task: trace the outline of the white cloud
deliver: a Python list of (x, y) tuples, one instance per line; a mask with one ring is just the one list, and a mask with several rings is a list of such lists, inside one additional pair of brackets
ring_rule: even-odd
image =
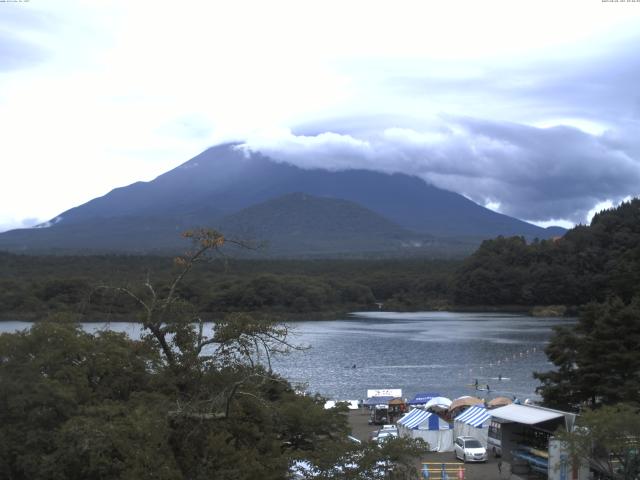
[(552, 219), (544, 221), (528, 221), (533, 224), (544, 228), (557, 226), (569, 229), (573, 228), (576, 224), (572, 222), (565, 219)]
[(565, 225), (583, 222), (587, 211), (597, 203), (611, 198), (618, 202), (628, 196), (627, 192), (640, 193), (640, 161), (618, 147), (611, 148), (603, 137), (591, 135), (569, 127), (543, 129), (516, 124), (508, 124), (468, 118), (445, 118), (432, 130), (421, 132), (404, 128), (394, 128), (360, 137), (346, 134), (324, 133), (314, 136), (295, 135), (286, 129), (251, 139), (246, 146), (280, 160), (306, 168), (323, 168), (334, 170), (353, 168), (372, 169), (389, 173), (400, 172), (419, 176), (438, 187), (459, 192), (476, 202), (504, 213), (545, 225), (552, 219)]
[(485, 209), (486, 208), (496, 212), (500, 213), (500, 206), (501, 206), (500, 202), (496, 202), (490, 201), (484, 204)]
[(601, 212), (605, 210), (611, 209), (617, 207), (624, 202), (629, 202), (632, 198), (631, 196), (627, 196), (623, 198), (616, 201), (613, 201), (609, 199), (599, 202), (592, 208), (588, 211), (585, 218), (586, 224), (590, 224), (596, 214)]
[(596, 214), (604, 210), (614, 208), (614, 202), (608, 199), (607, 200), (599, 202), (591, 209), (588, 212), (585, 219), (588, 225)]
[[(258, 1), (161, 3), (152, 1), (91, 3), (61, 0), (51, 3), (3, 4), (0, 25), (4, 31), (0, 58), (24, 58), (29, 62), (2, 62), (11, 69), (0, 73), (0, 156), (4, 173), (0, 180), (0, 223), (17, 225), (21, 218), (47, 219), (118, 186), (153, 178), (219, 141), (247, 139), (249, 144), (288, 156), (307, 166), (354, 167), (413, 172), (436, 184), (466, 194), (480, 203), (499, 202), (503, 211), (522, 213), (506, 193), (517, 187), (530, 196), (548, 173), (558, 179), (578, 168), (574, 162), (553, 164), (531, 152), (523, 141), (509, 141), (502, 135), (475, 131), (455, 120), (460, 117), (486, 118), (498, 124), (544, 125), (571, 124), (595, 135), (607, 158), (631, 171), (640, 148), (632, 133), (637, 129), (632, 112), (624, 110), (637, 90), (627, 79), (638, 76), (607, 68), (627, 89), (615, 88), (615, 99), (602, 88), (596, 96), (581, 83), (593, 73), (571, 76), (571, 64), (600, 65), (599, 59), (621, 54), (615, 43), (638, 28), (640, 9), (598, 2), (544, 0), (525, 4), (496, 0), (431, 4), (422, 1), (378, 2), (365, 1), (339, 2)], [(299, 125), (321, 125), (325, 127), (306, 135), (293, 135)], [(345, 118), (357, 119), (342, 131), (336, 127)], [(612, 195), (605, 191), (592, 199), (590, 205)], [(591, 167), (594, 176), (607, 169)], [(490, 193), (505, 190), (501, 198)], [(561, 89), (571, 86), (571, 96)], [(546, 214), (536, 210), (536, 219)]]

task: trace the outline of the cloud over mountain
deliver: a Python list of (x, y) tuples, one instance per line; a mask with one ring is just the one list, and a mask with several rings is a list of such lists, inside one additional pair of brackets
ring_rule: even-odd
[(640, 134), (640, 59), (634, 47), (640, 43), (640, 10), (634, 5), (573, 0), (524, 3), (463, 0), (454, 4), (401, 0), (391, 5), (362, 2), (258, 2), (198, 2), (177, 13), (174, 5), (144, 0), (136, 2), (34, 2), (2, 4), (0, 20), (0, 156), (6, 164), (0, 184), (0, 225), (18, 225), (21, 217), (47, 218), (121, 185), (150, 180), (211, 145), (238, 140), (300, 165), (315, 165), (337, 169), (357, 167), (411, 173), (509, 214), (535, 221), (564, 220), (583, 223), (593, 206), (637, 195)]
[(631, 194), (640, 194), (640, 159), (633, 125), (627, 130), (620, 129), (597, 135), (566, 126), (541, 128), (521, 124), (464, 117), (441, 117), (439, 123), (431, 125), (429, 130), (419, 131), (408, 128), (388, 128), (360, 136), (328, 132), (309, 136), (284, 131), (266, 138), (255, 138), (245, 143), (246, 147), (305, 168), (319, 167), (334, 170), (365, 168), (389, 173), (398, 172), (416, 175), (439, 187), (462, 193), (480, 204), (500, 204), (499, 210), (509, 215), (534, 221), (542, 221), (551, 218), (568, 219), (576, 223), (586, 222), (586, 214), (595, 204), (607, 200), (617, 202)]

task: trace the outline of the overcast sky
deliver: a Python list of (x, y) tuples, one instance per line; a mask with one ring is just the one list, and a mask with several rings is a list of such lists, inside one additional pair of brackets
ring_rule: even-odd
[(32, 0), (20, 3), (0, 1), (0, 230), (36, 224), (120, 186), (151, 179), (219, 142), (235, 139), (284, 161), (304, 166), (337, 169), (356, 167), (414, 174), (500, 212), (544, 225), (586, 223), (594, 210), (640, 194), (640, 2), (608, 2), (600, 0), (479, 0), (440, 2), (378, 1), (140, 1), (85, 2)]

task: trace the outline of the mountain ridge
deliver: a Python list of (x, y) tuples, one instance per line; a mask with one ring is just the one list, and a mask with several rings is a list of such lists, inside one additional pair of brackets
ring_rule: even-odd
[[(361, 208), (351, 208), (356, 225), (372, 213), (396, 225), (400, 236), (461, 238), (475, 242), (500, 235), (547, 238), (559, 234), (557, 230), (548, 230), (486, 209), (458, 194), (437, 188), (416, 177), (398, 173), (390, 174), (360, 169), (333, 171), (321, 169), (304, 169), (285, 162), (279, 162), (261, 154), (240, 149), (238, 144), (222, 144), (208, 149), (188, 161), (148, 182), (136, 182), (128, 186), (117, 188), (105, 195), (63, 212), (46, 228), (16, 230), (0, 234), (0, 249), (27, 251), (47, 249), (89, 249), (142, 252), (177, 248), (179, 242), (168, 238), (196, 225), (205, 226), (224, 225), (225, 218), (273, 199), (296, 193), (318, 198), (349, 202)], [(284, 240), (286, 231), (273, 237)], [(292, 254), (305, 253), (294, 248)], [(336, 252), (335, 245), (327, 250)], [(354, 245), (344, 251), (354, 251)], [(132, 238), (128, 242), (127, 231)], [(326, 221), (328, 231), (332, 228)]]

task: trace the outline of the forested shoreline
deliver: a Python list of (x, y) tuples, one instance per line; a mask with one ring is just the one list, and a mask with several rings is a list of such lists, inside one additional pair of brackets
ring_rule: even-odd
[[(420, 310), (531, 311), (537, 307), (560, 306), (555, 309), (541, 308), (541, 312), (549, 314), (576, 314), (581, 306), (593, 301), (601, 302), (613, 295), (628, 303), (640, 286), (640, 236), (639, 199), (597, 214), (589, 226), (577, 226), (561, 238), (526, 243), (522, 237), (498, 238), (486, 241), (467, 259), (299, 259), (236, 259), (231, 257), (198, 266), (180, 286), (180, 296), (196, 306), (203, 315), (210, 317), (236, 312), (250, 312), (277, 316), (281, 319), (320, 319), (335, 318), (351, 311), (373, 310), (400, 311)], [(170, 257), (121, 255), (67, 256), (30, 256), (0, 252), (0, 320), (35, 320), (63, 312), (84, 321), (131, 320), (138, 307), (131, 298), (117, 293), (117, 288), (141, 289), (148, 278), (163, 288), (175, 272), (176, 267)]]
[[(199, 265), (180, 286), (181, 297), (194, 304), (205, 317), (237, 312), (253, 312), (287, 318), (326, 319), (355, 310), (378, 310), (381, 302), (386, 310), (432, 309), (449, 305), (450, 282), (460, 264), (458, 260), (406, 259), (390, 260), (241, 260), (230, 258)], [(105, 255), (97, 256), (31, 256), (0, 253), (0, 319), (36, 320), (64, 312), (84, 321), (131, 319), (138, 307), (130, 297), (117, 293), (117, 287), (141, 289), (148, 278), (163, 288), (175, 273), (174, 259), (166, 257)]]
[(500, 238), (484, 241), (479, 249), (467, 259), (456, 273), (451, 296), (453, 303), (473, 305), (479, 303), (490, 305), (514, 304), (527, 306), (540, 305), (558, 305), (581, 306), (593, 301), (601, 302), (612, 296), (617, 296), (627, 302), (640, 290), (640, 200), (636, 199), (614, 208), (597, 213), (589, 226), (577, 226), (559, 238), (528, 243), (522, 237)]

